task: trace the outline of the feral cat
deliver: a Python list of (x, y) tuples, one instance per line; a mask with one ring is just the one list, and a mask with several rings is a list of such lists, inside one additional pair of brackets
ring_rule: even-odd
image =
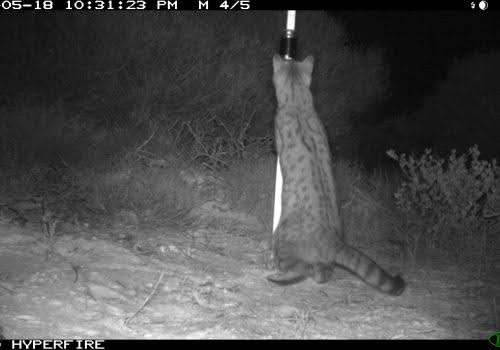
[(338, 265), (352, 272), (368, 284), (382, 292), (392, 295), (400, 295), (406, 287), (402, 277), (390, 275), (364, 254), (344, 242), (341, 220), (338, 206), (330, 152), (326, 132), (316, 113), (310, 88), (313, 65), (313, 59), (311, 55), (301, 62), (285, 60), (276, 54), (273, 58), (274, 73), (273, 78), (278, 105), (275, 123), (275, 136), (283, 179), (282, 200), (282, 210), (279, 223), (273, 235), (273, 254), (279, 272), (266, 277), (270, 281), (283, 285), (296, 283), (311, 276), (319, 283), (327, 282), (331, 277), (334, 267)]

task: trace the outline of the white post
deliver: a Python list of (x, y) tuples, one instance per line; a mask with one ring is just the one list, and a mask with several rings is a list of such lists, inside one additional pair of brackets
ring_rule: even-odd
[(280, 164), (279, 159), (279, 155), (277, 158), (276, 172), (275, 185), (274, 203), (273, 224), (273, 234), (276, 229), (280, 218), (281, 212), (281, 198), (283, 182), (282, 177)]
[(288, 10), (287, 13), (287, 24), (286, 29), (294, 31), (295, 29), (295, 21), (296, 11), (294, 10)]
[[(281, 213), (281, 205), (282, 203), (281, 198), (282, 192), (283, 182), (280, 163), (278, 154), (277, 160), (276, 171), (275, 188), (274, 201), (273, 224), (273, 233), (274, 233), (278, 225)], [(295, 20), (296, 10), (288, 10), (287, 13), (287, 23), (286, 30), (295, 31)]]

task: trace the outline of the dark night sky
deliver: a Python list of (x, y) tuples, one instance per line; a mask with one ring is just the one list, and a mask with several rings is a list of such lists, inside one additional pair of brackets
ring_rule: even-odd
[(484, 52), (500, 47), (500, 12), (489, 12), (476, 9), (469, 11), (455, 11), (438, 12), (422, 11), (414, 12), (392, 11), (377, 12), (379, 11), (333, 13), (334, 16), (341, 19), (352, 42), (365, 45), (381, 47), (386, 50), (386, 59), (390, 70), (391, 90), (392, 96), (386, 110), (395, 112), (417, 108), (424, 94), (432, 93), (434, 84), (445, 77), (448, 67), (454, 57), (461, 57), (474, 52)]

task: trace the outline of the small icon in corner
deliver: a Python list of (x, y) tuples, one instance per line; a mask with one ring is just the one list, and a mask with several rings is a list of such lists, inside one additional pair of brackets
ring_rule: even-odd
[(479, 8), (482, 10), (486, 10), (488, 8), (488, 4), (487, 1), (482, 0), (482, 1), (479, 2)]
[(490, 344), (498, 348), (500, 348), (500, 331), (489, 336), (488, 341), (489, 339)]

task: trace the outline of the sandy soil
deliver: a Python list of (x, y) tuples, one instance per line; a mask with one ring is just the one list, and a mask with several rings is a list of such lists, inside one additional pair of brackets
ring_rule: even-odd
[(401, 272), (409, 286), (401, 297), (391, 297), (380, 294), (347, 272), (337, 268), (333, 281), (320, 286), (311, 280), (285, 288), (274, 285), (264, 278), (270, 272), (265, 266), (269, 256), (269, 246), (265, 238), (203, 228), (182, 230), (160, 225), (123, 224), (118, 219), (104, 224), (61, 227), (58, 234), (49, 239), (40, 229), (39, 223), (28, 223), (23, 226), (12, 223), (0, 222), (0, 326), (5, 338), (137, 338), (145, 339), (186, 338), (380, 338), (387, 339), (486, 338), (495, 331), (500, 291), (498, 279), (480, 280), (455, 267), (436, 262), (426, 267), (398, 267), (397, 263), (376, 259), (390, 270)]

